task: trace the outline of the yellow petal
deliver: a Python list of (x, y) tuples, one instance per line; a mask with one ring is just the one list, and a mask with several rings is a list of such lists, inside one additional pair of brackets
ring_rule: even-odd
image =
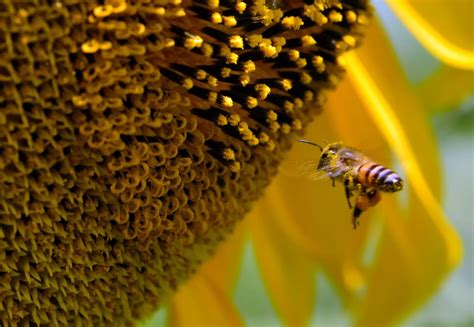
[[(433, 132), (429, 126), (429, 119), (426, 112), (419, 104), (414, 94), (388, 41), (379, 22), (375, 19), (366, 31), (364, 47), (359, 48), (356, 55), (352, 53), (344, 57), (347, 63), (348, 72), (347, 76), (355, 87), (358, 95), (364, 102), (367, 112), (392, 150), (397, 154), (407, 172), (413, 172), (412, 167), (423, 168), (424, 173), (431, 178), (422, 180), (428, 184), (427, 189), (431, 189), (436, 198), (441, 192), (440, 173), (441, 169), (438, 157), (437, 145), (434, 141)], [(416, 164), (414, 157), (400, 156), (402, 149), (409, 149), (412, 155), (416, 149), (416, 158), (420, 164)], [(419, 174), (419, 170), (414, 170), (415, 174)], [(410, 180), (410, 184), (415, 183), (415, 181)]]
[(247, 220), (238, 224), (235, 231), (220, 245), (215, 255), (211, 260), (204, 263), (204, 264), (198, 273), (203, 273), (217, 286), (231, 296), (231, 294), (234, 289), (240, 268), (242, 259), (244, 242), (248, 226)]
[(380, 243), (377, 249), (377, 256), (367, 275), (368, 285), (365, 293), (358, 306), (355, 307), (356, 315), (356, 326), (387, 326), (399, 321), (415, 310), (431, 296), (452, 268), (449, 240), (440, 239), (438, 227), (434, 222), (430, 213), (422, 206), (417, 194), (413, 193), (409, 200), (411, 204), (407, 214), (411, 218), (403, 219), (404, 213), (393, 199), (386, 199), (382, 205), (386, 214), (386, 223)]
[[(318, 262), (335, 285), (344, 302), (364, 284), (361, 268), (361, 256), (365, 246), (367, 235), (373, 222), (372, 215), (375, 210), (370, 210), (361, 217), (361, 225), (355, 232), (352, 228), (351, 221), (352, 210), (348, 207), (343, 188), (338, 182), (334, 188), (327, 177), (314, 182), (297, 171), (299, 164), (308, 160), (317, 161), (320, 153), (317, 148), (298, 143), (294, 147), (289, 155), (288, 162), (284, 163), (281, 172), (267, 190), (266, 194), (271, 201), (271, 207), (276, 213), (272, 219), (298, 247), (300, 251), (305, 251), (314, 260)], [(375, 127), (365, 112), (365, 108), (348, 81), (343, 81), (335, 92), (330, 95), (326, 110), (311, 124), (304, 138), (317, 143), (343, 141), (348, 145), (353, 146), (370, 155), (378, 162), (388, 164), (388, 155), (384, 151), (385, 144), (376, 132)], [(315, 161), (312, 170), (316, 169)]]
[[(416, 155), (412, 144), (414, 141), (409, 140), (406, 131), (407, 126), (401, 124), (399, 116), (404, 114), (403, 110), (395, 111), (393, 107), (388, 103), (381, 91), (370, 77), (357, 56), (352, 53), (346, 57), (350, 71), (349, 76), (358, 87), (361, 96), (367, 102), (367, 106), (374, 120), (379, 122), (380, 130), (382, 134), (400, 159), (406, 173), (409, 182), (422, 204), (427, 210), (437, 227), (440, 234), (447, 242), (448, 249), (447, 253), (450, 266), (454, 266), (459, 261), (461, 253), (461, 249), (458, 237), (452, 228), (447, 222), (447, 218), (442, 214), (442, 210), (422, 171), (419, 161), (424, 161), (430, 164), (434, 161), (432, 156), (422, 160), (423, 155)], [(414, 116), (417, 108), (411, 108), (411, 112)], [(396, 108), (401, 107), (395, 102)], [(419, 132), (420, 128), (414, 130)]]
[[(243, 253), (243, 248), (245, 237), (248, 227), (246, 222), (241, 222), (225, 242), (222, 242), (213, 258), (203, 264), (196, 275), (186, 284), (179, 291), (177, 295), (173, 298), (170, 311), (169, 325), (176, 326), (210, 326), (208, 325), (238, 326), (242, 325), (242, 321), (232, 304), (232, 293), (237, 279)], [(216, 302), (220, 303), (215, 307)], [(214, 311), (209, 311), (210, 307)]]
[(170, 309), (168, 326), (184, 327), (193, 326), (193, 327), (222, 326), (243, 326), (243, 322), (232, 303), (230, 298), (227, 293), (223, 290), (208, 277), (203, 272), (195, 276), (187, 283), (182, 288), (173, 298), (172, 305)]
[[(410, 89), (405, 85), (395, 62), (390, 56), (380, 56), (382, 51), (391, 52), (373, 28), (366, 39), (366, 45), (371, 51), (360, 51), (360, 58), (354, 54), (346, 56), (349, 71), (348, 76), (356, 87), (378, 129), (398, 157), (405, 171), (410, 189), (408, 220), (400, 219), (405, 214), (394, 204), (393, 199), (387, 199), (382, 205), (386, 206), (392, 203), (385, 211), (387, 218), (387, 224), (378, 252), (378, 256), (367, 279), (368, 283), (367, 293), (357, 311), (359, 316), (358, 325), (368, 325), (392, 323), (414, 309), (431, 295), (445, 276), (460, 260), (462, 250), (458, 236), (449, 224), (443, 213), (437, 198), (439, 190), (437, 157), (433, 138), (427, 129), (427, 117), (410, 94)], [(403, 298), (406, 303), (398, 303), (395, 299)]]
[(462, 69), (470, 70), (474, 70), (474, 53), (473, 48), (474, 40), (472, 18), (472, 14), (474, 10), (473, 2), (468, 0), (439, 1), (413, 0), (389, 0), (388, 3), (391, 8), (400, 19), (424, 47), (440, 60), (448, 65)]
[(251, 233), (258, 265), (262, 275), (262, 279), (270, 296), (272, 302), (284, 323), (289, 326), (302, 326), (307, 325), (314, 309), (315, 299), (315, 274), (314, 265), (301, 250), (288, 240), (287, 236), (278, 229), (273, 220), (275, 216), (280, 214), (268, 200), (274, 198), (267, 198), (267, 201), (260, 201), (248, 218), (251, 225)]
[(430, 109), (452, 109), (457, 107), (461, 102), (465, 100), (474, 93), (474, 74), (470, 71), (461, 70), (446, 66), (442, 66), (435, 74), (417, 87), (416, 92), (419, 96), (425, 108)]

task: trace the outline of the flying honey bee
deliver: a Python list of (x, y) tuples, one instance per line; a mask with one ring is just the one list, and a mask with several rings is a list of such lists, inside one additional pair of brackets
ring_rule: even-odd
[(352, 218), (352, 222), (354, 230), (358, 225), (358, 219), (362, 213), (378, 203), (381, 199), (381, 192), (386, 192), (391, 193), (399, 191), (403, 188), (403, 181), (398, 174), (388, 168), (374, 162), (358, 151), (352, 148), (346, 146), (341, 142), (331, 143), (324, 147), (312, 142), (305, 140), (297, 140), (300, 142), (312, 145), (317, 147), (322, 151), (316, 169), (319, 172), (325, 173), (332, 181), (334, 187), (337, 180), (344, 185), (346, 198), (350, 209), (353, 208), (351, 200), (355, 192), (355, 202)]

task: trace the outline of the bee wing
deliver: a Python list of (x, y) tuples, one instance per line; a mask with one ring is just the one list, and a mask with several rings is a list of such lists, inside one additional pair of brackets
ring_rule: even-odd
[(304, 161), (299, 161), (285, 162), (282, 166), (282, 174), (293, 177), (301, 177), (309, 179), (314, 181), (326, 178), (328, 174), (324, 171), (317, 170), (318, 161), (310, 160), (306, 160)]
[(341, 161), (345, 164), (349, 166), (353, 166), (357, 164), (361, 164), (371, 160), (364, 155), (364, 154), (357, 150), (352, 148), (347, 147), (343, 149), (340, 152)]

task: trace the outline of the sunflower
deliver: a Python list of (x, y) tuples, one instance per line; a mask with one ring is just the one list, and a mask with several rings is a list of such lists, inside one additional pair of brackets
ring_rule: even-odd
[(242, 1), (190, 0), (132, 1), (111, 0), (107, 1), (8, 1), (0, 5), (0, 283), (0, 325), (129, 325), (148, 316), (168, 301), (182, 283), (190, 278), (250, 209), (276, 173), (280, 162), (296, 138), (322, 108), (327, 90), (335, 87), (345, 74), (339, 56), (360, 44), (370, 13), (366, 0), (338, 1)]
[[(455, 106), (472, 92), (474, 55), (472, 51), (472, 5), (469, 1), (441, 2), (427, 6), (427, 1), (389, 1), (390, 7), (425, 48), (442, 63), (441, 67), (415, 89), (409, 83), (379, 22), (374, 18), (365, 34), (363, 47), (345, 56), (348, 77), (329, 98), (326, 109), (306, 131), (305, 138), (312, 140), (343, 140), (362, 149), (376, 150), (371, 153), (376, 161), (390, 165), (395, 156), (408, 183), (406, 198), (387, 197), (375, 208), (363, 215), (361, 228), (355, 233), (351, 230), (343, 193), (340, 189), (308, 182), (282, 170), (232, 238), (221, 246), (216, 256), (202, 267), (196, 276), (179, 291), (169, 309), (169, 322), (173, 325), (235, 325), (243, 323), (232, 301), (240, 256), (247, 238), (251, 241), (263, 283), (274, 307), (284, 325), (295, 326), (307, 324), (315, 309), (315, 272), (322, 271), (329, 277), (356, 326), (382, 326), (397, 323), (412, 313), (430, 298), (450, 272), (457, 266), (462, 256), (462, 250), (458, 236), (449, 223), (441, 208), (441, 171), (437, 148), (428, 117), (432, 111)], [(304, 146), (296, 146), (288, 157), (314, 160), (319, 154)]]

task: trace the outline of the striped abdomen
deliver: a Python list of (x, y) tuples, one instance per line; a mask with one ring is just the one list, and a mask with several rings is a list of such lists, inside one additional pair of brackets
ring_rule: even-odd
[(372, 162), (368, 162), (359, 166), (358, 171), (358, 180), (363, 186), (368, 187), (372, 187), (380, 190), (386, 192), (395, 192), (401, 190), (403, 187), (403, 182), (399, 175), (391, 170), (381, 165)]

